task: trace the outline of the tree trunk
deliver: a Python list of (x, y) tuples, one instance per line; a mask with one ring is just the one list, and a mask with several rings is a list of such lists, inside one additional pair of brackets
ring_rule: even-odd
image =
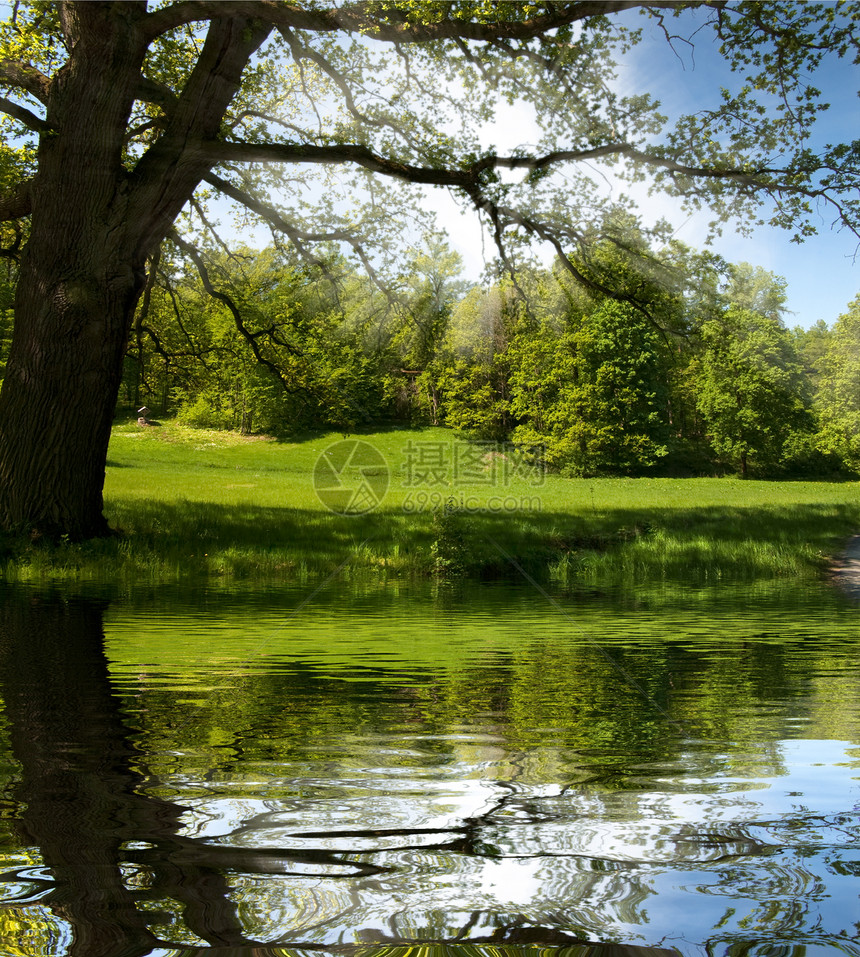
[(108, 529), (102, 513), (102, 492), (110, 430), (120, 382), (127, 329), (143, 280), (126, 267), (124, 277), (113, 262), (106, 270), (115, 274), (100, 283), (89, 269), (89, 277), (61, 260), (51, 261), (49, 244), (43, 244), (39, 264), (31, 253), (22, 269), (16, 300), (16, 327), (0, 404), (0, 522), (11, 527), (28, 526), (42, 534), (66, 533), (75, 538), (103, 535)]
[(159, 137), (131, 170), (125, 153), (128, 124), (148, 43), (138, 26), (147, 9), (144, 2), (63, 4), (64, 26), (72, 38), (70, 58), (52, 82), (46, 118), (51, 131), (40, 136), (37, 177), (32, 193), (30, 237), (22, 256), (15, 306), (15, 329), (0, 400), (0, 526), (77, 539), (102, 535), (109, 531), (102, 510), (102, 489), (111, 425), (119, 389), (126, 342), (135, 306), (145, 286), (145, 258), (159, 245), (212, 162), (201, 152), (199, 144), (217, 136), (224, 112), (237, 89), (245, 64), (271, 28), (240, 19), (213, 20), (198, 60)]
[[(110, 429), (119, 387), (129, 321), (144, 284), (144, 259), (135, 253), (131, 231), (140, 226), (128, 222), (127, 174), (122, 162), (123, 139), (145, 49), (123, 18), (110, 15), (109, 5), (97, 3), (80, 11), (79, 36), (67, 64), (56, 78), (46, 118), (56, 132), (40, 137), (37, 180), (33, 193), (30, 236), (22, 255), (15, 305), (15, 328), (0, 401), (0, 524), (78, 538), (104, 534), (108, 529), (102, 513), (102, 489)], [(132, 14), (139, 4), (126, 4)]]

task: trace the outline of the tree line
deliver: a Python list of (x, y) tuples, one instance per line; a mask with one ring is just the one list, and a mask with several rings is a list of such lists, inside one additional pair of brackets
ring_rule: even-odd
[[(131, 328), (120, 394), (120, 412), (126, 416), (142, 405), (193, 426), (292, 435), (325, 428), (349, 432), (387, 424), (447, 426), (491, 442), (511, 442), (536, 452), (549, 468), (571, 476), (668, 474), (821, 475), (860, 471), (860, 295), (829, 327), (822, 319), (810, 329), (788, 327), (785, 279), (746, 263), (728, 265), (676, 243), (649, 260), (651, 269), (637, 271), (608, 245), (589, 257), (587, 283), (578, 281), (560, 264), (521, 270), (514, 281), (498, 266), (495, 281), (469, 285), (460, 278), (460, 258), (437, 233), (407, 255), (401, 274), (386, 285), (357, 270), (335, 249), (316, 267), (281, 249), (238, 250), (165, 243)], [(8, 298), (1, 298), (0, 351), (8, 343), (11, 321)], [(604, 277), (612, 276), (612, 293), (599, 291)]]

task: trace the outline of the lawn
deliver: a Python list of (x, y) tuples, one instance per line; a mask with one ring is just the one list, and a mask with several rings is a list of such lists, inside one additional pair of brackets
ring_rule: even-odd
[[(468, 575), (489, 577), (513, 573), (517, 565), (532, 575), (591, 584), (679, 579), (714, 582), (729, 578), (820, 575), (828, 560), (860, 526), (860, 490), (855, 482), (745, 481), (729, 478), (570, 479), (545, 474), (508, 449), (472, 442), (446, 429), (394, 429), (346, 437), (332, 432), (289, 442), (188, 428), (166, 421), (156, 426), (119, 425), (112, 435), (105, 486), (105, 511), (118, 536), (102, 541), (54, 546), (18, 542), (4, 568), (7, 579), (98, 579), (172, 581), (193, 578), (301, 579), (328, 576)], [(353, 513), (340, 514), (352, 497)]]

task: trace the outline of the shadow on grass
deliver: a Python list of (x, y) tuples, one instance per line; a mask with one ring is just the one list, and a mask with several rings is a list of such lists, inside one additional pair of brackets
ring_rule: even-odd
[(693, 508), (622, 508), (594, 510), (576, 515), (560, 512), (544, 512), (525, 520), (515, 516), (478, 515), (468, 519), (476, 536), (504, 548), (515, 560), (533, 559), (551, 569), (556, 577), (571, 577), (589, 581), (619, 577), (706, 579), (811, 573), (821, 569), (860, 525), (860, 505), (815, 503), (786, 506), (712, 506)]
[[(108, 510), (109, 521), (119, 533), (115, 538), (58, 546), (0, 541), (0, 553), (6, 558), (7, 577), (139, 577), (170, 580), (190, 576), (262, 577), (274, 579), (333, 574), (341, 567), (344, 574), (433, 575), (446, 568), (466, 577), (518, 577), (520, 567), (535, 576), (593, 583), (621, 578), (643, 581), (676, 577), (695, 580), (816, 573), (860, 525), (860, 504), (817, 504), (765, 507), (633, 508), (491, 513), (451, 509), (446, 523), (440, 525), (438, 513), (380, 510), (359, 516), (342, 516), (318, 510), (223, 504), (138, 502), (113, 504)], [(446, 567), (445, 554), (455, 557)]]

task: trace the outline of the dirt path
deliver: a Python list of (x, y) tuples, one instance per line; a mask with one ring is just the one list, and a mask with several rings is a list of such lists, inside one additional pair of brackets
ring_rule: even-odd
[(842, 557), (834, 562), (832, 568), (833, 580), (844, 590), (847, 595), (855, 600), (860, 601), (860, 535), (856, 535), (849, 541)]

